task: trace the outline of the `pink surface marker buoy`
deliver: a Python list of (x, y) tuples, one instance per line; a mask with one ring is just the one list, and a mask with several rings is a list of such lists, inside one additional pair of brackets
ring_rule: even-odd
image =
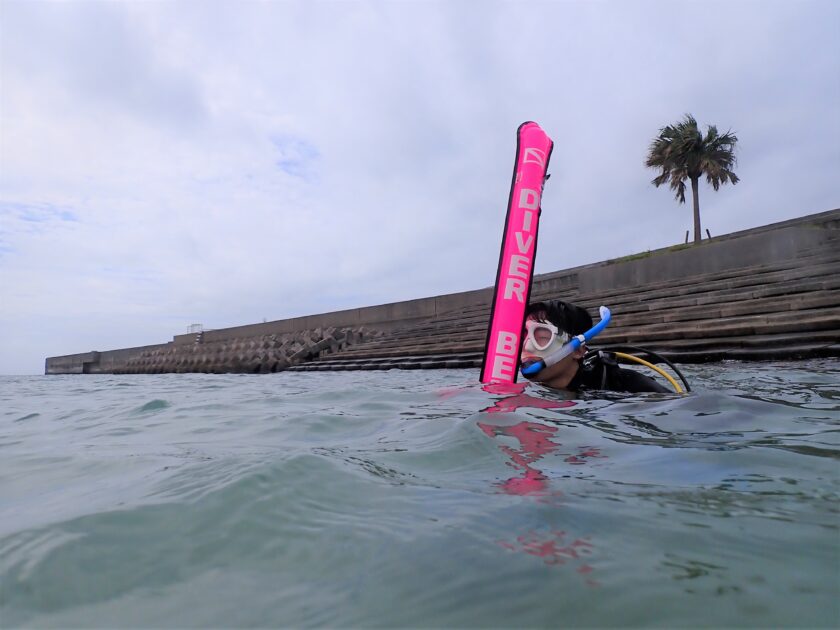
[(507, 210), (492, 307), (480, 379), (484, 383), (515, 383), (517, 378), (517, 369), (522, 342), (524, 315), (530, 296), (537, 242), (541, 198), (553, 142), (535, 122), (524, 122), (517, 130), (517, 149), (510, 195)]

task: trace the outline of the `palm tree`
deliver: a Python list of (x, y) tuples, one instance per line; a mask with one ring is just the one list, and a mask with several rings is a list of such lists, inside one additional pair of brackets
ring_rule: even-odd
[(657, 137), (651, 142), (646, 163), (647, 167), (661, 169), (661, 173), (651, 181), (657, 187), (667, 182), (675, 193), (676, 199), (681, 203), (685, 202), (685, 181), (690, 179), (693, 196), (694, 226), (694, 243), (701, 242), (698, 181), (704, 175), (716, 192), (722, 183), (730, 182), (734, 185), (740, 180), (732, 169), (736, 164), (735, 151), (737, 136), (730, 132), (721, 135), (715, 126), (708, 126), (705, 138), (698, 128), (697, 122), (692, 115), (686, 114), (683, 120), (676, 124), (661, 128)]

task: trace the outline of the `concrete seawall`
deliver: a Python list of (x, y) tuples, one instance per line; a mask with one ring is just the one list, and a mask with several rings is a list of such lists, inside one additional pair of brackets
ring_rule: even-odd
[[(414, 367), (430, 367), (475, 365), (475, 343), (459, 346), (441, 324), (448, 320), (475, 328), (475, 340), (482, 337), (493, 289), (489, 287), (477, 290), (191, 334), (177, 335), (170, 342), (142, 347), (84, 353), (47, 358), (45, 374), (200, 372), (267, 372), (302, 368), (311, 362), (327, 369), (351, 369), (332, 360), (338, 357), (362, 356), (366, 347), (372, 357), (388, 335), (399, 335), (404, 340), (425, 337), (431, 325), (437, 326), (436, 356), (462, 357), (461, 361), (417, 363)], [(536, 276), (531, 294), (534, 298), (557, 296), (586, 301), (609, 296), (612, 303), (631, 303), (632, 297), (659, 287), (663, 296), (650, 294), (655, 300), (678, 294), (678, 287), (691, 285), (695, 303), (684, 305), (682, 313), (668, 315), (675, 321), (691, 317), (697, 326), (720, 319), (721, 311), (708, 308), (693, 315), (690, 309), (702, 304), (704, 292), (709, 303), (714, 302), (719, 291), (735, 291), (734, 287), (721, 288), (722, 278), (741, 278), (757, 296), (784, 280), (807, 276), (808, 265), (819, 267), (822, 280), (779, 294), (776, 305), (765, 301), (763, 307), (789, 310), (793, 292), (803, 305), (816, 304), (822, 335), (829, 340), (837, 313), (839, 287), (832, 285), (833, 271), (840, 271), (840, 209), (718, 237), (696, 245), (677, 246)], [(640, 331), (650, 326), (650, 339), (656, 340), (658, 320), (655, 311), (636, 306), (625, 309)], [(760, 334), (754, 326), (740, 328), (742, 337)], [(802, 333), (814, 330), (815, 324), (802, 324)], [(779, 329), (796, 332), (795, 322)], [(811, 302), (801, 302), (810, 294)], [(634, 339), (639, 344), (649, 338)]]

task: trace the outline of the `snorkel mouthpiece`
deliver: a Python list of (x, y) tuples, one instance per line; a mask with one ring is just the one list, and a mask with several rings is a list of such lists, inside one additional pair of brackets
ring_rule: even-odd
[(532, 373), (530, 368), (533, 366), (536, 366), (543, 363), (540, 359), (531, 359), (522, 363), (521, 371), (523, 375), (529, 375)]
[(544, 369), (557, 363), (577, 350), (584, 344), (604, 330), (609, 323), (611, 318), (611, 312), (605, 305), (599, 308), (600, 321), (590, 329), (582, 334), (574, 337), (555, 352), (541, 359), (530, 362), (526, 362), (521, 368), (522, 375), (526, 377), (530, 377), (534, 376)]

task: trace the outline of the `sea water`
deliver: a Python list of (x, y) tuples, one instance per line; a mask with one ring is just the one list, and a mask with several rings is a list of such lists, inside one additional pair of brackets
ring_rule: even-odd
[(840, 360), (781, 363), (722, 363), (684, 368), (694, 391), (686, 396), (655, 394), (576, 398), (533, 385), (510, 389), (479, 386), (477, 370), (194, 375), (8, 377), (0, 378), (0, 627), (335, 627), (836, 626), (840, 620), (840, 465)]

